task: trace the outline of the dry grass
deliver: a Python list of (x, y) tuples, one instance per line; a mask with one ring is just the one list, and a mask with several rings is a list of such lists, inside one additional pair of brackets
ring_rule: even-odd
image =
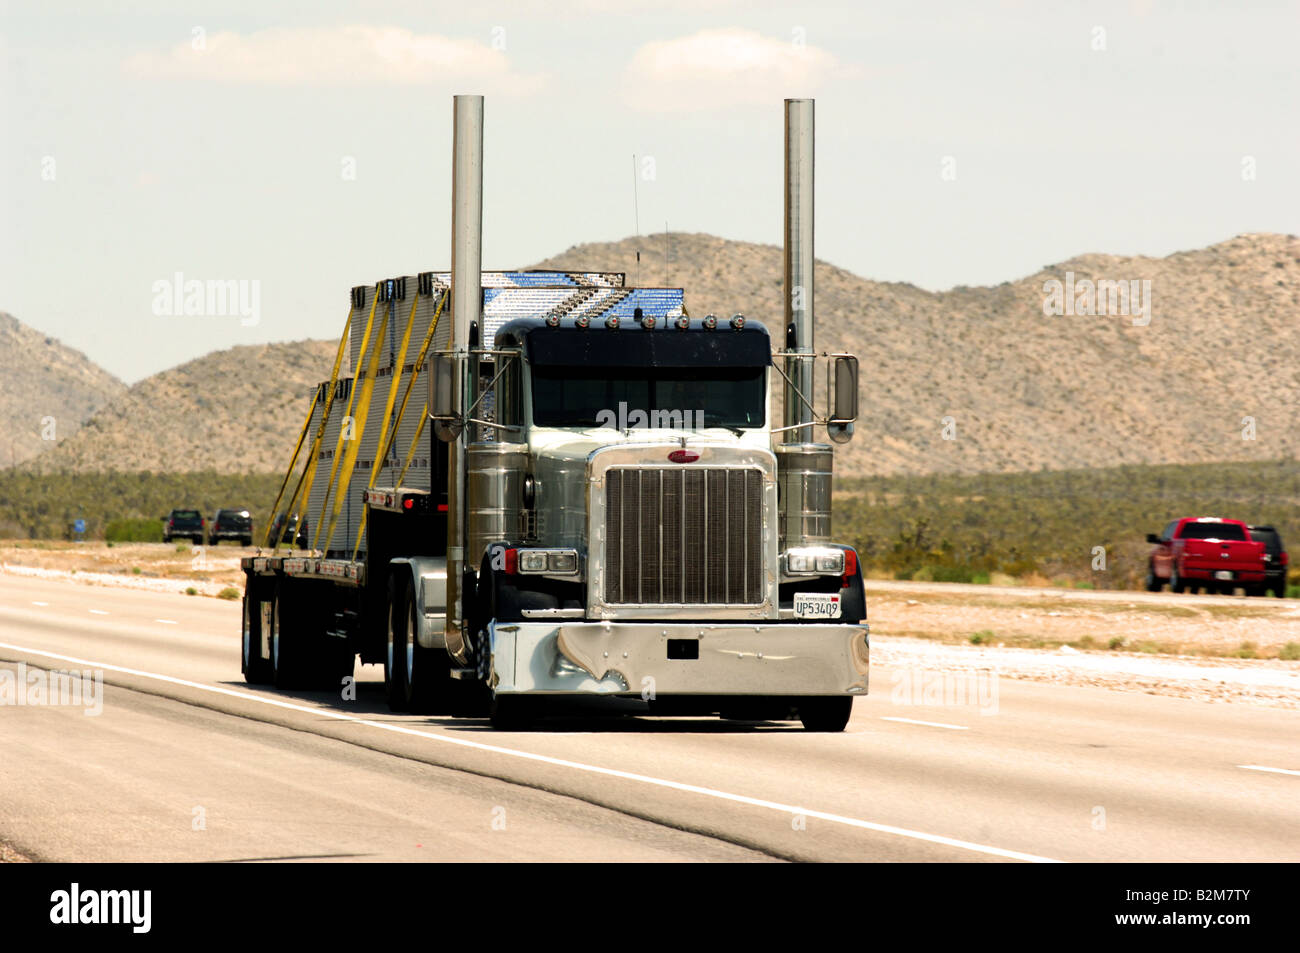
[(1296, 660), (1300, 655), (1295, 636), (1300, 629), (1300, 613), (1293, 602), (1256, 601), (1234, 604), (1205, 602), (1188, 595), (1186, 604), (1104, 598), (1054, 599), (1051, 593), (1020, 598), (962, 588), (949, 591), (873, 591), (868, 587), (868, 609), (873, 635), (913, 637), (953, 644), (972, 644), (1022, 648), (1095, 650), (1212, 657)]
[(102, 574), (112, 577), (168, 580), (187, 583), (200, 594), (217, 595), (225, 587), (239, 587), (242, 593), (243, 576), (239, 566), (240, 557), (255, 551), (231, 545), (195, 548), (188, 544), (158, 543), (125, 543), (41, 541), (12, 541), (0, 541), (0, 561), (7, 565), (49, 570), (71, 575)]

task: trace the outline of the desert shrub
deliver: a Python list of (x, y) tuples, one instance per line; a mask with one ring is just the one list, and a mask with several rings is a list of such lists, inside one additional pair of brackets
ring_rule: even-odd
[(161, 520), (144, 518), (113, 519), (104, 528), (104, 538), (111, 542), (163, 542), (163, 526)]
[[(882, 571), (896, 578), (948, 578), (967, 582), (986, 572), (991, 583), (1005, 585), (1007, 575), (1026, 581), (1064, 579), (1070, 586), (1084, 581), (1097, 589), (1140, 588), (1150, 547), (1144, 537), (1176, 517), (1211, 512), (1253, 523), (1275, 524), (1293, 551), (1300, 551), (1300, 470), (1291, 459), (1263, 462), (1113, 467), (1106, 469), (996, 474), (937, 474), (837, 479), (833, 518), (834, 537), (856, 546), (865, 571)], [(1289, 594), (1300, 597), (1300, 565), (1293, 560)], [(1100, 545), (1106, 551), (1105, 571), (1093, 571), (1093, 550)]]

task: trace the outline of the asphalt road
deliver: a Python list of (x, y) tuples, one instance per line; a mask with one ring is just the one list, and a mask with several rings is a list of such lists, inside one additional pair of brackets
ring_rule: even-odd
[(74, 705), (0, 705), (0, 837), (39, 860), (391, 860), (1264, 861), (1300, 861), (1300, 712), (1013, 681), (963, 683), (961, 673), (873, 670), (873, 696), (857, 701), (848, 731), (834, 735), (805, 733), (795, 724), (572, 713), (525, 733), (495, 733), (484, 721), (390, 714), (383, 702), (381, 671), (359, 666), (357, 698), (252, 688), (239, 675), (239, 603), (0, 575), (0, 683), (22, 663), (36, 680), (45, 669), (102, 669), (104, 684), (99, 715)]

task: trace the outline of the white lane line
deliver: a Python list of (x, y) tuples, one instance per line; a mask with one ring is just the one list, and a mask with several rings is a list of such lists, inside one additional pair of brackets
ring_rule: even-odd
[(166, 624), (170, 624), (175, 625), (179, 623), (174, 620), (162, 619), (155, 619), (154, 621), (159, 623)]
[(110, 615), (107, 611), (95, 609), (89, 609), (88, 612), (92, 614), (103, 615)]
[(0, 642), (0, 648), (41, 656), (79, 665), (141, 677), (275, 707), (467, 748), (576, 770), (767, 809), (790, 815), (801, 815), (843, 825), (937, 844), (989, 855), (1035, 863), (1063, 863), (1055, 859), (859, 819), (782, 803), (735, 794), (705, 787), (478, 742), (367, 719), (323, 708), (312, 707), (178, 678), (40, 650), (29, 647)]
[(1239, 768), (1256, 771), (1289, 775), (1294, 776), (1300, 776), (1300, 770), (1287, 769), (1255, 765), (1238, 765)]
[(969, 726), (956, 725), (911, 719), (907, 718), (897, 717), (881, 716), (882, 720), (930, 727), (943, 728), (955, 730), (969, 730)]
[(49, 603), (44, 601), (37, 601), (33, 600), (32, 605), (45, 607), (49, 606)]

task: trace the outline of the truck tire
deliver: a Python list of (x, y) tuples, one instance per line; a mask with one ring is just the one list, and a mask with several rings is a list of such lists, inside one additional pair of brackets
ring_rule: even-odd
[(450, 670), (450, 659), (445, 650), (420, 646), (418, 639), (418, 608), (413, 587), (406, 586), (404, 600), (407, 691), (407, 710), (419, 714), (445, 714), (449, 708)]
[(1153, 566), (1149, 565), (1146, 577), (1145, 584), (1146, 591), (1151, 592), (1160, 592), (1163, 587), (1163, 582), (1155, 575)]
[(282, 582), (276, 585), (272, 604), (270, 641), (272, 680), (275, 687), (281, 689), (292, 689), (302, 687), (309, 674), (304, 648), (302, 608), (296, 604), (298, 600), (289, 598)]
[(479, 607), (474, 646), (478, 694), (486, 708), (486, 713), (493, 728), (500, 731), (522, 731), (530, 727), (537, 713), (536, 699), (517, 695), (499, 695), (493, 690), (491, 682), (492, 668), (487, 627), (489, 622), (500, 617), (501, 611), (498, 588), (499, 580), (497, 571), (493, 570), (486, 556), (476, 585), (476, 603)]
[(526, 731), (533, 723), (535, 711), (532, 698), (516, 695), (498, 695), (493, 692), (489, 707), (489, 718), (493, 728), (499, 731)]
[(243, 633), (241, 659), (241, 668), (247, 684), (268, 684), (272, 679), (270, 660), (261, 657), (262, 624), (260, 600), (250, 599), (251, 584), (247, 584), (243, 602)]
[(392, 712), (403, 712), (408, 710), (409, 692), (407, 673), (407, 661), (408, 637), (405, 606), (406, 586), (395, 577), (390, 576), (388, 587), (387, 639), (384, 666), (385, 689), (388, 706)]
[(1170, 592), (1178, 594), (1184, 593), (1185, 588), (1185, 584), (1179, 573), (1176, 565), (1171, 568), (1169, 582)]
[(850, 718), (853, 700), (852, 696), (834, 697), (821, 697), (805, 699), (799, 706), (799, 717), (804, 728), (809, 731), (820, 732), (843, 732)]

